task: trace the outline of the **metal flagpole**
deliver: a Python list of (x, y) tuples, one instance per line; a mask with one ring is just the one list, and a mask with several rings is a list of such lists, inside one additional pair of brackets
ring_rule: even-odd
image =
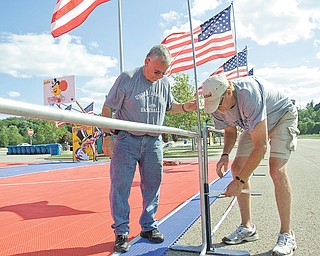
[(233, 18), (233, 24), (234, 30), (233, 28), (234, 33), (235, 45), (236, 51), (236, 55), (237, 71), (237, 77), (239, 77), (239, 64), (238, 51), (237, 42), (236, 33), (235, 18), (234, 12), (233, 1), (231, 1), (232, 14)]
[(202, 137), (205, 150), (208, 144), (206, 144), (207, 138), (207, 129), (204, 129), (203, 136), (202, 135), (201, 129), (200, 112), (199, 95), (197, 83), (196, 57), (195, 52), (193, 32), (191, 14), (190, 8), (190, 4), (189, 0), (187, 0), (189, 17), (192, 47), (193, 57), (193, 64), (195, 81), (196, 99), (198, 107), (197, 111), (198, 119), (198, 151), (199, 171), (200, 193), (200, 201), (202, 236), (202, 243), (201, 247), (191, 246), (175, 245), (171, 247), (171, 249), (178, 250), (189, 251), (193, 251), (200, 252), (200, 255), (236, 255), (247, 256), (250, 254), (246, 251), (233, 251), (219, 248), (217, 249), (212, 246), (211, 228), (210, 207), (209, 196), (208, 171), (208, 167), (204, 168), (204, 160), (202, 156)]
[(120, 72), (121, 74), (124, 70), (124, 66), (123, 53), (122, 34), (122, 22), (121, 5), (121, 0), (118, 0), (118, 14), (119, 30), (119, 42), (120, 58)]
[(248, 52), (247, 45), (245, 46), (246, 56), (246, 66), (247, 76), (248, 74), (248, 70), (249, 72), (248, 65)]
[[(191, 13), (190, 2), (191, 1), (187, 0), (188, 10), (190, 29), (192, 47), (193, 59), (193, 65), (195, 84), (196, 99), (198, 108), (197, 107), (198, 127), (198, 150), (199, 172), (199, 177), (200, 183), (204, 180), (203, 160), (202, 153), (201, 129), (200, 111), (199, 94), (197, 83), (198, 81), (197, 77), (196, 60), (193, 31)], [(200, 198), (201, 217), (201, 221), (202, 229), (206, 229), (206, 224), (207, 222), (205, 218), (206, 218), (205, 209), (205, 199), (204, 195), (206, 191), (209, 187), (204, 184), (200, 184)], [(202, 245), (201, 251), (201, 255), (204, 255), (205, 252), (207, 248), (206, 249), (207, 242), (204, 242), (208, 239), (211, 239), (211, 236), (208, 238), (205, 232), (202, 232), (202, 240), (204, 243)]]

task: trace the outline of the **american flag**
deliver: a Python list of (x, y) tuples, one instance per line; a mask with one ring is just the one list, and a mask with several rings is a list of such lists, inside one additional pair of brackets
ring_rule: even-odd
[[(66, 123), (68, 122), (59, 121), (55, 121), (56, 128), (60, 127), (61, 126)], [(65, 110), (71, 110), (72, 109), (72, 105), (70, 105), (66, 107)]]
[[(211, 60), (233, 56), (236, 52), (235, 46), (232, 33), (230, 15), (231, 5), (219, 13), (193, 30), (196, 61), (197, 66), (201, 65)], [(169, 35), (161, 43), (167, 46), (170, 52), (172, 59), (167, 75), (193, 68), (193, 56), (191, 38), (190, 32), (180, 32)]]
[(94, 114), (93, 109), (93, 103), (95, 102), (93, 102), (90, 104), (84, 109), (85, 113), (90, 114)]
[(53, 37), (57, 37), (63, 34), (68, 32), (82, 24), (87, 18), (92, 11), (99, 5), (105, 2), (107, 2), (110, 0), (58, 0), (55, 7), (51, 22), (51, 33)]
[[(247, 48), (245, 47), (242, 51), (235, 55), (230, 59), (222, 65), (214, 72), (209, 76), (212, 76), (220, 73), (224, 73), (229, 80), (231, 80), (240, 77), (246, 76), (248, 75), (247, 64)], [(237, 63), (237, 54), (238, 56), (238, 64)], [(239, 69), (239, 77), (238, 75), (238, 71)], [(238, 70), (237, 71), (237, 66), (238, 66)]]

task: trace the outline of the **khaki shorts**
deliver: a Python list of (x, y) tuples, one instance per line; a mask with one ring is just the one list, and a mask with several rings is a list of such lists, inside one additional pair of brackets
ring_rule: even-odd
[[(275, 157), (285, 159), (289, 159), (291, 152), (296, 150), (297, 144), (297, 135), (300, 133), (297, 127), (298, 121), (298, 114), (296, 109), (294, 109), (289, 111), (282, 117), (274, 128), (268, 134), (269, 138), (270, 150), (270, 157)], [(245, 131), (239, 137), (237, 153), (236, 156), (239, 157), (248, 157), (251, 152), (253, 147), (253, 143), (250, 134)]]

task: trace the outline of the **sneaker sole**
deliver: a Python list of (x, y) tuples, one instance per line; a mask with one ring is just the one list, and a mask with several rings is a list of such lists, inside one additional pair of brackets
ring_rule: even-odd
[(118, 248), (114, 247), (114, 251), (116, 252), (123, 253), (128, 252), (130, 248), (130, 245), (128, 245), (127, 248)]
[(233, 240), (228, 240), (226, 237), (222, 239), (223, 242), (227, 244), (232, 245), (239, 244), (245, 241), (248, 242), (250, 242), (258, 240), (259, 237), (258, 234), (255, 234), (249, 237), (247, 237), (241, 240), (237, 240), (231, 241)]
[(281, 254), (274, 252), (272, 252), (272, 256), (293, 256), (293, 252), (296, 250), (297, 246), (295, 246), (292, 251), (288, 254), (283, 254), (279, 253)]

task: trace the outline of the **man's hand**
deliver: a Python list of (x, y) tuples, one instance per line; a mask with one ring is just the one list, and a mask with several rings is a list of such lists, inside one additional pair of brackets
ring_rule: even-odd
[(240, 195), (242, 191), (243, 187), (243, 184), (236, 180), (233, 180), (228, 186), (226, 190), (225, 194), (227, 197), (236, 196)]
[[(220, 159), (216, 165), (216, 172), (217, 174), (220, 178), (223, 177), (223, 173), (224, 172), (226, 172), (228, 168), (228, 165), (229, 159), (228, 155), (222, 155), (220, 158)], [(222, 166), (223, 168), (223, 172), (222, 171)]]
[(184, 110), (187, 112), (191, 112), (197, 110), (197, 104), (196, 100), (192, 100), (192, 101), (187, 102), (183, 104), (184, 106)]
[(111, 158), (113, 155), (114, 143), (111, 136), (108, 136), (103, 138), (103, 142), (102, 149), (105, 155)]

